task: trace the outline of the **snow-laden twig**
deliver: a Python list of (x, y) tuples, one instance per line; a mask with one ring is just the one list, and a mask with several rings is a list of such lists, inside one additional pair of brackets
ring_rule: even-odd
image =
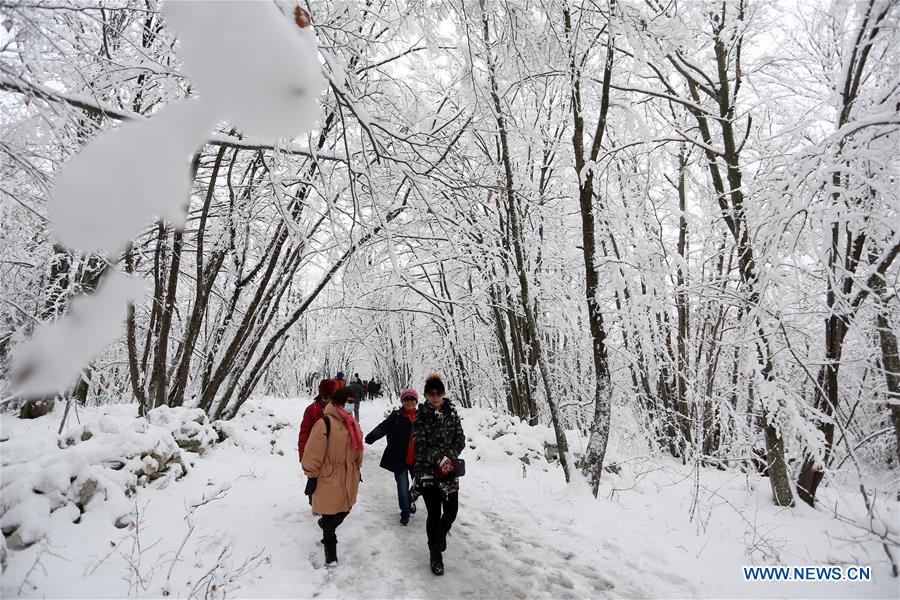
[[(36, 568), (40, 567), (46, 575), (46, 569), (42, 563), (42, 559), (45, 554), (64, 560), (67, 560), (58, 554), (54, 553), (50, 548), (49, 542), (45, 539), (39, 540), (40, 549), (34, 561), (29, 569), (26, 573), (22, 581), (17, 590), (16, 595), (21, 596), (23, 590), (26, 585), (29, 585), (29, 578)], [(38, 590), (37, 586), (33, 584), (30, 584), (34, 590)]]

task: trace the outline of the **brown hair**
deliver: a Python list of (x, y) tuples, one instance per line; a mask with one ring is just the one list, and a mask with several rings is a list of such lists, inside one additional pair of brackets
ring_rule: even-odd
[(335, 392), (331, 399), (331, 403), (337, 406), (342, 407), (345, 405), (351, 395), (351, 391), (346, 387), (342, 387)]

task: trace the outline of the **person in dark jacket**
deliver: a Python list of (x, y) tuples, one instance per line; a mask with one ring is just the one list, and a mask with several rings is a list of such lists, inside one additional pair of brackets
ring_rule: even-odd
[(419, 394), (414, 389), (406, 388), (400, 394), (401, 407), (392, 412), (374, 429), (365, 438), (365, 442), (370, 445), (387, 435), (387, 444), (379, 466), (395, 474), (400, 512), (400, 524), (405, 526), (409, 523), (410, 514), (415, 512), (415, 504), (411, 501), (410, 486), (410, 478), (413, 473), (414, 459), (414, 449), (412, 430)]
[(359, 421), (359, 416), (360, 404), (362, 397), (362, 385), (356, 380), (351, 380), (349, 384), (346, 385), (347, 389), (351, 392), (353, 405), (352, 409), (356, 420)]
[(465, 447), (465, 437), (459, 416), (451, 401), (445, 397), (445, 387), (440, 375), (432, 374), (426, 378), (424, 389), (426, 402), (419, 405), (413, 425), (415, 482), (415, 493), (422, 496), (425, 502), (428, 514), (426, 526), (431, 569), (435, 575), (444, 575), (442, 554), (446, 549), (447, 542), (446, 537), (457, 515), (458, 503), (459, 478), (453, 475), (460, 454)]

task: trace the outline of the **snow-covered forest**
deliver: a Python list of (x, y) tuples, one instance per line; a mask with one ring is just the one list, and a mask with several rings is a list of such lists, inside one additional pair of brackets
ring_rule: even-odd
[[(3, 596), (542, 597), (897, 596), (900, 553), (900, 257), (900, 3), (896, 0), (268, 0), (233, 2), (133, 0), (0, 0), (0, 457)], [(465, 429), (469, 475), (460, 479), (460, 510), (440, 584), (428, 572), (424, 517), (397, 531), (394, 482), (377, 466), (382, 446), (366, 447), (358, 504), (339, 531), (348, 569), (324, 570), (297, 456), (297, 426), (321, 379), (341, 371), (384, 380), (384, 396), (362, 405), (361, 430), (373, 430), (406, 387), (421, 389), (427, 372), (442, 372)], [(741, 565), (871, 566), (871, 582), (745, 582)]]

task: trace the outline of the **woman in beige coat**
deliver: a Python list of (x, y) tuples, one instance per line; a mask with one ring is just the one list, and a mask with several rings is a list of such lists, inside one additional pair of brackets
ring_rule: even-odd
[(360, 478), (360, 471), (363, 458), (363, 443), (361, 430), (354, 417), (343, 408), (351, 394), (347, 388), (340, 388), (334, 395), (330, 404), (326, 406), (323, 418), (314, 423), (302, 457), (303, 472), (310, 478), (317, 479), (312, 496), (312, 513), (321, 515), (318, 522), (323, 531), (326, 565), (337, 563), (336, 544), (336, 529), (344, 520), (356, 501)]

